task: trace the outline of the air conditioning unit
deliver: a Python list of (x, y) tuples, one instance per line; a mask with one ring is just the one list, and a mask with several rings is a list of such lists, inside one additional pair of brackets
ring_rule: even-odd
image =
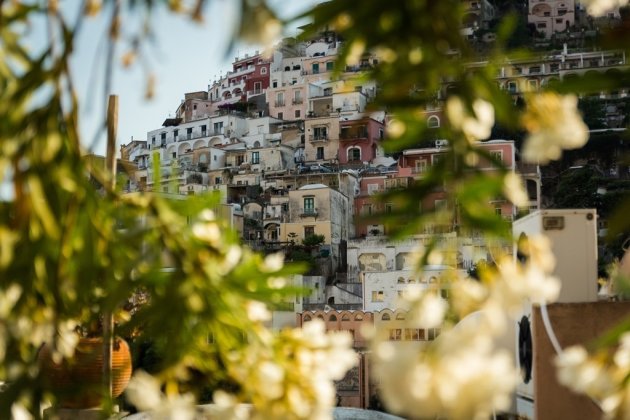
[(448, 140), (436, 140), (435, 143), (435, 147), (437, 148), (448, 147), (449, 143)]
[[(556, 260), (556, 266), (553, 275), (561, 280), (561, 287), (558, 303), (597, 302), (597, 215), (595, 209), (555, 209), (551, 210), (538, 210), (513, 222), (513, 234), (515, 239), (522, 241), (529, 237), (544, 235), (551, 241), (551, 250)], [(536, 357), (537, 344), (532, 331), (543, 329), (543, 325), (534, 325), (531, 302), (523, 302), (523, 309), (512, 332), (515, 356), (523, 375), (516, 392), (516, 413), (527, 418), (535, 418), (536, 406), (535, 365), (540, 359)], [(519, 255), (515, 245), (514, 255), (516, 259)]]

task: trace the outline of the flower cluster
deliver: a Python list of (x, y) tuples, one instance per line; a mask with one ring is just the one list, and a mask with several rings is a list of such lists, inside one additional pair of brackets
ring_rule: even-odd
[(484, 331), (467, 328), (455, 328), (442, 334), (430, 345), (423, 349), (417, 342), (403, 343), (381, 342), (375, 347), (376, 375), (380, 378), (382, 394), (389, 408), (395, 412), (425, 418), (444, 417), (456, 419), (489, 418), (493, 411), (510, 408), (510, 395), (518, 381), (518, 373), (511, 358), (511, 353), (506, 350), (494, 350), (492, 341)]
[(578, 393), (582, 393), (587, 395), (597, 402), (607, 418), (628, 418), (630, 414), (630, 389), (627, 385), (628, 375), (630, 371), (630, 333), (624, 333), (620, 338), (618, 348), (612, 355), (606, 350), (594, 355), (590, 356), (584, 347), (578, 346), (571, 346), (558, 355), (555, 361), (557, 369), (558, 382)]
[(127, 400), (135, 406), (138, 410), (150, 412), (155, 416), (151, 418), (166, 419), (175, 418), (181, 420), (192, 420), (195, 416), (195, 410), (194, 399), (192, 395), (180, 395), (176, 393), (164, 394), (161, 389), (161, 383), (155, 378), (149, 374), (143, 371), (136, 371), (134, 375), (126, 388), (125, 393)]
[(492, 128), (494, 124), (494, 109), (491, 103), (477, 98), (472, 104), (472, 114), (470, 113), (462, 99), (456, 95), (448, 99), (446, 106), (446, 112), (452, 127), (457, 130), (462, 132), (469, 142), (486, 139), (490, 137)]
[(528, 161), (543, 164), (560, 158), (563, 149), (574, 149), (582, 147), (588, 140), (588, 128), (581, 118), (577, 108), (578, 99), (575, 95), (562, 95), (552, 92), (537, 93), (526, 96), (527, 109), (522, 118), (522, 124), (529, 133), (524, 147), (523, 154), (524, 159)]
[[(540, 303), (552, 302), (559, 296), (560, 282), (550, 275), (555, 263), (548, 239), (540, 237), (531, 237), (523, 247), (522, 252), (527, 255), (527, 261), (522, 263), (509, 256), (499, 258), (495, 268), (488, 268), (481, 273), (481, 281), (475, 281), (453, 271), (445, 274), (442, 285), (433, 285), (424, 291), (414, 287), (403, 294), (403, 304), (408, 310), (404, 324), (405, 328), (441, 328), (441, 333), (433, 342), (390, 342), (383, 331), (376, 331), (373, 345), (376, 374), (381, 383), (381, 391), (385, 402), (390, 409), (400, 414), (421, 417), (443, 417), (459, 419), (486, 418), (494, 411), (509, 409), (511, 395), (518, 382), (519, 373), (511, 351), (496, 344), (504, 333), (508, 322), (517, 317), (525, 301)], [(435, 288), (442, 286), (449, 289), (450, 301), (442, 299)], [(451, 320), (460, 320), (454, 326)]]
[(228, 373), (241, 385), (241, 393), (236, 399), (222, 393), (218, 395), (220, 401), (214, 401), (225, 409), (228, 401), (247, 401), (253, 404), (253, 418), (260, 419), (276, 418), (291, 419), (323, 419), (330, 418), (335, 399), (333, 380), (341, 380), (346, 372), (357, 363), (357, 356), (351, 348), (351, 338), (347, 333), (339, 332), (326, 334), (324, 323), (318, 319), (305, 324), (302, 329), (285, 330), (275, 335), (261, 335), (261, 340), (251, 342), (244, 350), (234, 354), (228, 364)]
[(612, 11), (616, 8), (625, 6), (628, 4), (628, 0), (580, 0), (581, 3), (585, 4), (587, 11), (591, 16), (598, 17), (603, 16), (607, 13)]

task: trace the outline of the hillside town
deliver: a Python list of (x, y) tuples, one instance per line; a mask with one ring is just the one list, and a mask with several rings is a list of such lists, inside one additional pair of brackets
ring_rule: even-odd
[[(298, 327), (316, 318), (324, 320), (328, 330), (350, 331), (361, 362), (337, 383), (338, 406), (382, 409), (375, 392), (380, 383), (370, 370), (364, 324), (386, 326), (391, 341), (431, 341), (440, 334), (440, 328), (412, 329), (404, 327), (405, 313), (398, 300), (408, 287), (435, 288), (442, 298), (449, 298), (449, 288), (437, 280), (454, 270), (464, 276), (473, 275), (479, 265), (493, 262), (493, 251), (483, 235), (459, 229), (458, 208), (446, 199), (447, 191), (436, 189), (421, 205), (421, 209), (446, 215), (401, 241), (390, 237), (392, 226), (382, 216), (396, 211), (397, 202), (387, 200), (387, 193), (412, 186), (438, 164), (451, 144), (439, 134), (445, 119), (444, 99), (456, 84), (445, 79), (433, 102), (422, 111), (427, 133), (415, 145), (396, 152), (387, 150), (388, 127), (395, 115), (370, 106), (381, 87), (362, 76), (382, 59), (377, 53), (365, 52), (356, 65), (338, 69), (335, 64), (343, 40), (331, 29), (309, 40), (285, 39), (270, 52), (256, 51), (233, 58), (232, 68), (196, 92), (187, 92), (172, 113), (148, 129), (145, 139), (133, 139), (120, 147), (120, 168), (126, 175), (125, 192), (151, 191), (172, 198), (191, 195), (219, 194), (221, 204), (215, 209), (237, 231), (244, 245), (265, 254), (282, 253), (286, 261), (307, 262), (309, 269), (304, 275), (292, 277), (293, 285), (309, 290), (273, 313), (272, 328)], [(514, 233), (529, 229), (523, 219), (570, 220), (576, 213), (589, 218), (589, 229), (581, 243), (600, 259), (585, 262), (585, 295), (566, 297), (566, 302), (596, 301), (609, 298), (597, 286), (604, 267), (620, 250), (605, 247), (603, 240), (607, 230), (606, 193), (620, 194), (630, 189), (628, 164), (621, 157), (628, 152), (628, 140), (624, 138), (630, 115), (630, 90), (597, 92), (579, 101), (592, 135), (588, 148), (566, 155), (562, 161), (545, 167), (525, 162), (521, 157), (522, 138), (510, 137), (498, 127), (478, 146), (505, 170), (520, 175), (524, 181), (528, 205), (519, 208), (500, 196), (487, 203), (504, 222), (514, 225)], [(583, 7), (572, 0), (530, 0), (522, 14), (531, 30), (532, 55), (502, 61), (495, 76), (496, 84), (518, 103), (523, 94), (593, 72), (612, 75), (628, 70), (628, 58), (623, 51), (590, 49), (590, 40), (598, 35), (599, 28), (621, 23), (618, 9), (597, 20), (585, 17)], [(495, 41), (494, 22), (505, 10), (504, 2), (466, 0), (467, 15), (460, 32), (481, 52)], [(562, 201), (562, 186), (587, 172), (593, 182), (592, 201)], [(417, 274), (418, 253), (430, 243), (437, 243), (444, 252), (443, 261), (422, 267), (422, 275)], [(488, 172), (500, 170), (490, 161), (478, 161), (477, 169)], [(470, 62), (470, 73), (485, 68), (487, 62)], [(533, 412), (533, 406), (519, 406), (523, 416)], [(505, 253), (513, 254), (512, 244), (499, 245)], [(566, 213), (552, 209), (585, 208)]]

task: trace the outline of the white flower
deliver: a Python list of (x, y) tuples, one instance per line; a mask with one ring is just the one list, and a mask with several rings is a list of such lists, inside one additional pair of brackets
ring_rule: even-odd
[(603, 16), (607, 13), (610, 12), (619, 7), (622, 7), (628, 4), (628, 0), (580, 0), (586, 7), (587, 11), (591, 16), (598, 17)]
[[(448, 418), (459, 419), (486, 418), (495, 410), (509, 409), (510, 396), (518, 382), (519, 377), (510, 352), (503, 350), (493, 351), (491, 336), (488, 330), (463, 328), (448, 330), (428, 345), (416, 342), (402, 343), (379, 342), (374, 352), (375, 372), (381, 383), (382, 395), (387, 406), (394, 412), (416, 418)], [(388, 351), (378, 350), (387, 347)]]
[(249, 319), (254, 322), (265, 322), (271, 320), (272, 315), (265, 304), (261, 302), (257, 301), (249, 301), (247, 304), (247, 314)]
[(503, 187), (503, 193), (515, 206), (520, 207), (527, 207), (529, 200), (528, 194), (525, 190), (521, 177), (517, 174), (513, 172), (509, 172), (504, 178)]
[(434, 292), (430, 291), (423, 294), (423, 296), (418, 304), (413, 306), (410, 311), (409, 314), (411, 324), (420, 328), (434, 328), (439, 327), (443, 323), (444, 317), (448, 308), (447, 302)]
[(471, 115), (460, 97), (453, 96), (448, 99), (446, 106), (446, 113), (451, 124), (456, 130), (460, 130), (470, 142), (486, 139), (490, 137), (492, 128), (494, 124), (494, 109), (491, 103), (477, 98), (472, 104), (473, 115)]
[(147, 411), (157, 407), (161, 404), (162, 396), (159, 383), (155, 378), (144, 371), (140, 370), (140, 371), (135, 372), (126, 389), (125, 393), (128, 401), (142, 411)]
[(193, 237), (194, 236), (198, 239), (208, 243), (214, 246), (219, 246), (221, 243), (221, 232), (219, 226), (214, 222), (207, 222), (203, 223), (199, 222), (194, 224), (192, 228)]
[(159, 381), (149, 374), (141, 370), (135, 372), (125, 391), (126, 398), (131, 403), (140, 411), (149, 411), (155, 413), (158, 418), (171, 418), (181, 420), (192, 420), (195, 415), (195, 402), (190, 394), (166, 396), (162, 393)]
[(241, 352), (233, 354), (228, 365), (229, 374), (240, 383), (241, 389), (240, 399), (253, 402), (254, 419), (281, 418), (330, 418), (330, 410), (334, 403), (335, 389), (332, 381), (342, 379), (347, 370), (356, 365), (357, 357), (351, 347), (352, 340), (349, 334), (340, 332), (326, 334), (324, 323), (320, 320), (315, 320), (305, 324), (303, 329), (283, 330), (268, 343), (254, 340)]
[(555, 362), (557, 369), (557, 376), (560, 383), (579, 393), (585, 393), (597, 398), (610, 394), (614, 388), (612, 378), (602, 363), (593, 359), (588, 357), (587, 351), (581, 346), (573, 346), (566, 349), (556, 357)]
[(581, 118), (577, 108), (578, 101), (576, 95), (568, 95), (562, 96), (552, 91), (526, 96), (527, 109), (522, 118), (522, 124), (529, 133), (523, 151), (523, 158), (527, 161), (546, 164), (551, 160), (556, 160), (561, 157), (563, 149), (574, 149), (582, 147), (587, 141), (589, 136), (588, 128)]
[(266, 256), (263, 264), (260, 270), (267, 273), (278, 271), (282, 269), (284, 264), (284, 254), (280, 253), (273, 253), (275, 254), (270, 254)]

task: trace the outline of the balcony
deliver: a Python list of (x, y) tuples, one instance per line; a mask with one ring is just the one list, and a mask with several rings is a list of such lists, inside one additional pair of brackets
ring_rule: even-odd
[(320, 134), (316, 135), (311, 135), (309, 136), (309, 140), (312, 142), (327, 142), (329, 139), (327, 134)]
[(292, 100), (292, 104), (295, 105), (303, 104), (303, 100), (300, 98), (298, 99), (294, 99)]
[(275, 101), (274, 106), (277, 107), (283, 107), (285, 106), (285, 102), (283, 101)]
[(302, 210), (301, 208), (300, 216), (303, 217), (317, 217), (318, 213), (317, 209), (313, 208), (303, 208)]

